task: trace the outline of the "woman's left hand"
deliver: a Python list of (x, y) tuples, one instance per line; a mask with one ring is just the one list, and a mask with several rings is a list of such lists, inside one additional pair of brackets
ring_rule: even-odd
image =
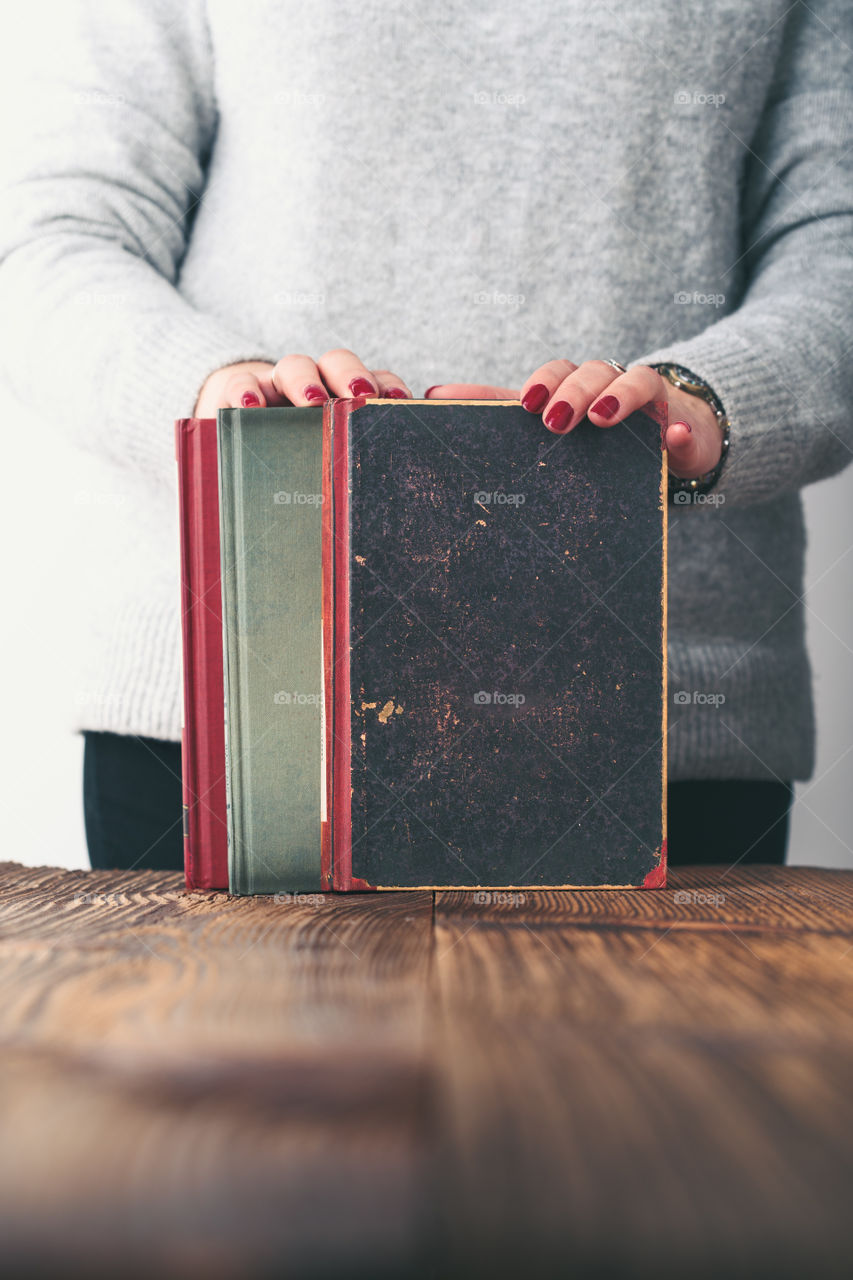
[(651, 401), (662, 400), (668, 404), (669, 424), (666, 435), (668, 471), (681, 478), (696, 478), (711, 470), (718, 463), (722, 449), (722, 435), (712, 408), (697, 397), (676, 389), (655, 370), (647, 366), (634, 366), (624, 374), (602, 360), (592, 360), (576, 365), (564, 358), (544, 363), (526, 380), (520, 390), (477, 384), (442, 384), (431, 387), (425, 396), (431, 399), (519, 399), (529, 412), (542, 415), (544, 425), (555, 434), (567, 434), (586, 416), (595, 427), (610, 428)]

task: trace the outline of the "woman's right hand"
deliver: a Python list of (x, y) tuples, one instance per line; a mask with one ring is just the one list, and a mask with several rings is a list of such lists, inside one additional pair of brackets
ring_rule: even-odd
[(198, 396), (193, 417), (214, 417), (218, 408), (278, 407), (288, 405), (308, 406), (321, 404), (331, 396), (342, 397), (365, 395), (398, 398), (412, 398), (412, 394), (401, 378), (387, 370), (368, 370), (352, 351), (345, 349), (332, 349), (316, 362), (304, 354), (287, 355), (275, 364), (259, 361), (252, 361), (226, 366), (215, 371), (207, 378)]

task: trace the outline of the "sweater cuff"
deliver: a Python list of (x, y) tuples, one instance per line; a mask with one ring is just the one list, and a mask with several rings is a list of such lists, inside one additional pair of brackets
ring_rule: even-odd
[(775, 353), (760, 350), (723, 321), (698, 336), (655, 351), (632, 362), (633, 366), (667, 362), (679, 363), (708, 384), (720, 400), (731, 424), (729, 451), (713, 491), (739, 506), (768, 502), (784, 491), (799, 487), (802, 462), (796, 436), (797, 399), (787, 385), (791, 370), (777, 366)]
[(191, 417), (200, 391), (208, 376), (221, 367), (247, 361), (264, 361), (275, 364), (279, 357), (266, 347), (247, 338), (210, 316), (185, 305), (177, 313), (144, 315), (133, 331), (133, 341), (123, 346), (119, 358), (112, 363), (107, 403), (119, 426), (128, 461), (172, 481), (174, 469), (174, 423), (177, 418)]

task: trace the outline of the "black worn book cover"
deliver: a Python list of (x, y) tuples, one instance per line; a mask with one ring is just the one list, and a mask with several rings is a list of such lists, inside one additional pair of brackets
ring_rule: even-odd
[(660, 422), (640, 411), (610, 430), (583, 421), (571, 434), (555, 437), (517, 403), (366, 401), (355, 405), (346, 417), (349, 490), (346, 536), (335, 528), (335, 577), (349, 573), (349, 672), (351, 849), (341, 848), (337, 818), (349, 795), (335, 797), (335, 881), (340, 887), (662, 885), (665, 865), (665, 619), (666, 473)]

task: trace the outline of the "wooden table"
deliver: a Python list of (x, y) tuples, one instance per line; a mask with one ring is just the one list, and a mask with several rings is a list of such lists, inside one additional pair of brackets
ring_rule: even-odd
[(478, 898), (472, 892), (404, 893), (286, 901), (185, 893), (178, 874), (62, 871), (0, 863), (0, 952), (3, 976), (0, 1177), (0, 1254), (6, 1275), (301, 1277), (503, 1276), (812, 1277), (849, 1274), (853, 1211), (853, 873), (806, 869), (689, 870), (672, 875), (668, 891), (529, 892)]

